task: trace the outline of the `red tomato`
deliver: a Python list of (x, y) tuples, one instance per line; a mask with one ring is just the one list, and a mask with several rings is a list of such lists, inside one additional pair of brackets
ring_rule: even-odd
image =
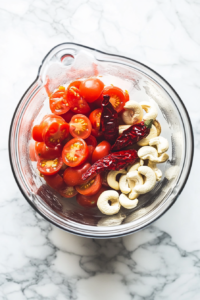
[(67, 100), (65, 88), (66, 87), (60, 86), (55, 92), (50, 95), (49, 100), (50, 108), (53, 114), (61, 115), (65, 113), (70, 110), (69, 104)]
[(129, 101), (129, 94), (127, 90), (126, 89), (124, 93), (125, 99), (125, 103)]
[(35, 149), (36, 155), (40, 158), (42, 158), (48, 160), (54, 159), (61, 156), (62, 152), (62, 147), (59, 143), (55, 148), (51, 148), (47, 147), (45, 143), (43, 142), (36, 142), (35, 145)]
[(85, 183), (81, 185), (75, 187), (77, 191), (78, 192), (83, 195), (90, 196), (96, 194), (100, 189), (102, 185), (101, 180), (101, 176), (98, 174), (97, 176), (91, 179)]
[(68, 136), (69, 132), (69, 127), (68, 123), (65, 122), (64, 119), (59, 116), (53, 115), (49, 115), (44, 118), (42, 123), (43, 129), (42, 133), (43, 139), (43, 140), (48, 147), (53, 148), (56, 146)]
[(99, 130), (100, 130), (100, 125), (101, 117), (102, 109), (95, 109), (94, 111), (90, 113), (89, 119), (91, 123), (93, 128)]
[(90, 112), (90, 108), (88, 104), (80, 95), (79, 89), (73, 86), (72, 86), (68, 89), (67, 90), (67, 97), (70, 108), (74, 113), (82, 114), (86, 114)]
[(88, 146), (91, 145), (94, 147), (95, 147), (97, 146), (97, 142), (96, 138), (92, 135), (91, 135), (86, 139), (85, 140), (85, 141)]
[(97, 205), (97, 201), (102, 192), (106, 191), (107, 189), (105, 187), (101, 187), (101, 188), (96, 194), (91, 196), (87, 196), (80, 194), (77, 195), (76, 199), (79, 204), (80, 205), (86, 207), (96, 207)]
[(61, 188), (63, 186), (64, 182), (63, 178), (58, 174), (54, 174), (56, 175), (44, 175), (43, 177), (47, 184), (51, 187), (56, 190)]
[(77, 138), (76, 137), (84, 139), (88, 137), (91, 133), (91, 123), (89, 119), (85, 116), (81, 114), (78, 114), (73, 116), (69, 124), (70, 126), (70, 133), (73, 137)]
[(43, 142), (42, 131), (42, 127), (39, 125), (35, 125), (32, 130), (32, 137), (35, 141), (39, 142)]
[(91, 145), (88, 145), (88, 149), (89, 153), (87, 161), (88, 160), (91, 164), (92, 160), (92, 156), (95, 149), (95, 147)]
[(103, 132), (96, 129), (92, 128), (91, 132), (93, 136), (95, 136), (97, 138), (101, 137), (103, 134)]
[(106, 156), (110, 153), (111, 147), (111, 146), (107, 141), (103, 141), (99, 144), (98, 144), (93, 153), (92, 160), (92, 164), (96, 162), (98, 160)]
[(31, 139), (29, 146), (29, 152), (30, 160), (32, 161), (36, 161), (37, 160), (35, 150), (35, 146), (36, 142), (32, 140)]
[(72, 82), (71, 82), (68, 87), (68, 89), (73, 86), (74, 87), (78, 88), (78, 90), (82, 81), (81, 80), (77, 80)]
[(57, 191), (60, 193), (61, 197), (62, 196), (66, 198), (71, 198), (77, 195), (77, 192), (75, 188), (74, 187), (65, 185), (66, 186), (64, 186)]
[(37, 163), (37, 167), (41, 174), (46, 175), (53, 175), (57, 173), (61, 169), (63, 162), (61, 157), (59, 158), (55, 158), (57, 159), (51, 160), (39, 159)]
[(122, 110), (125, 104), (125, 97), (124, 93), (120, 88), (113, 86), (108, 86), (106, 87), (105, 87), (102, 93), (102, 98), (104, 94), (105, 95), (109, 95), (110, 97), (110, 101), (116, 111), (119, 112)]
[(91, 103), (92, 102), (96, 100), (97, 100), (101, 93), (104, 87), (104, 84), (100, 79), (96, 78), (89, 78), (81, 82), (79, 89), (80, 93), (86, 101)]
[(88, 154), (88, 149), (87, 145), (83, 139), (77, 138), (75, 138), (71, 140), (64, 146), (62, 154), (62, 157), (65, 164), (71, 167), (75, 167), (79, 165), (80, 165), (87, 160)]
[(68, 167), (65, 171), (63, 177), (64, 180), (67, 185), (70, 186), (80, 185), (84, 183), (86, 181), (82, 180), (82, 176), (91, 166), (91, 164), (87, 162), (79, 166), (75, 167)]
[(68, 123), (72, 120), (70, 119), (76, 114), (74, 113), (70, 110), (64, 114), (62, 114), (62, 118)]

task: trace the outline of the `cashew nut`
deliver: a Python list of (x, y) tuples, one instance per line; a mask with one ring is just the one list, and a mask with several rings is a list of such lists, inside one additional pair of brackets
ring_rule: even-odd
[(148, 167), (150, 167), (155, 173), (156, 177), (156, 181), (160, 181), (162, 177), (162, 172), (159, 168), (158, 170), (156, 163), (149, 160), (148, 163)]
[(127, 209), (131, 209), (136, 207), (138, 203), (138, 199), (130, 200), (126, 195), (122, 194), (121, 194), (119, 198), (119, 201), (122, 206)]
[(131, 193), (129, 195), (129, 199), (134, 199), (138, 197), (139, 195), (140, 194), (136, 192), (135, 187), (138, 185), (143, 185), (144, 181), (143, 182), (143, 177), (140, 175), (138, 171), (133, 171), (128, 173), (127, 174), (128, 181), (130, 188), (131, 186)]
[(125, 174), (127, 173), (125, 169), (123, 169), (119, 171), (110, 171), (107, 176), (107, 182), (110, 187), (116, 190), (119, 190), (120, 189), (118, 181), (116, 181), (116, 176), (119, 174)]
[(155, 145), (157, 146), (157, 150), (159, 154), (162, 153), (166, 152), (168, 150), (169, 146), (168, 140), (163, 137), (159, 136), (159, 137), (152, 138), (149, 142), (150, 147), (151, 146)]
[(146, 113), (143, 118), (145, 120), (156, 119), (156, 118), (158, 114), (158, 112), (156, 106), (154, 104), (147, 102), (143, 101), (145, 102), (140, 102), (140, 104), (145, 111)]
[(98, 227), (105, 226), (107, 227), (120, 225), (122, 222), (126, 217), (126, 215), (119, 212), (117, 215), (115, 215), (107, 217), (103, 217), (99, 220), (97, 225)]
[(119, 183), (119, 187), (122, 193), (127, 194), (131, 192), (131, 190), (128, 185), (127, 176), (128, 175), (122, 175), (120, 178)]
[(138, 172), (146, 177), (145, 183), (140, 185), (139, 184), (134, 187), (134, 190), (137, 192), (135, 193), (144, 194), (152, 190), (156, 183), (156, 176), (154, 172), (150, 167), (146, 166), (141, 166), (140, 168), (139, 166)]
[[(109, 190), (108, 191), (104, 191), (99, 197), (97, 201), (97, 205), (99, 209), (103, 214), (110, 215), (117, 214), (119, 211), (121, 206), (119, 202), (119, 195), (117, 191)], [(112, 202), (111, 203), (110, 205), (108, 201)]]
[(153, 124), (156, 128), (157, 130), (157, 136), (159, 136), (161, 132), (161, 127), (160, 123), (156, 120), (155, 121), (154, 119)]
[(120, 125), (119, 128), (119, 135), (121, 135), (122, 134), (124, 130), (128, 129), (131, 125)]
[(141, 147), (138, 151), (138, 155), (141, 159), (145, 160), (148, 159), (153, 162), (158, 163), (162, 163), (168, 160), (169, 156), (167, 153), (160, 154), (162, 155), (158, 157), (158, 153), (156, 149), (154, 147), (148, 146), (143, 146), (145, 147)]
[(155, 126), (153, 124), (150, 130), (150, 133), (149, 134), (146, 138), (142, 139), (138, 142), (136, 143), (140, 146), (144, 146), (149, 145), (150, 138), (151, 139), (155, 137), (157, 137), (157, 130)]
[(132, 125), (136, 123), (138, 123), (142, 121), (143, 117), (143, 110), (141, 106), (138, 102), (134, 101), (129, 101), (124, 105), (125, 110), (122, 114), (122, 118), (125, 123), (125, 124)]
[(139, 166), (140, 166), (144, 165), (144, 161), (141, 159), (140, 158), (140, 162), (136, 163), (133, 165), (129, 165), (127, 168), (127, 172), (130, 172), (138, 170)]

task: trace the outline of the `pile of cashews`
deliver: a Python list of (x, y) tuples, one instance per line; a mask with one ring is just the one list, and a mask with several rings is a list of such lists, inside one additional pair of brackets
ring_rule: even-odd
[[(138, 196), (141, 194), (145, 194), (151, 191), (155, 186), (157, 181), (160, 181), (162, 177), (162, 171), (157, 166), (157, 164), (166, 162), (170, 156), (166, 152), (169, 147), (168, 140), (161, 136), (160, 137), (161, 129), (160, 123), (156, 119), (158, 112), (156, 106), (148, 102), (143, 102), (129, 101), (124, 106), (125, 110), (122, 114), (122, 119), (125, 124), (119, 126), (119, 134), (132, 125), (140, 122), (152, 119), (154, 120), (149, 135), (145, 138), (140, 140), (137, 144), (140, 148), (138, 151), (138, 156), (140, 161), (127, 167), (127, 169), (123, 169), (119, 171), (110, 171), (107, 176), (107, 183), (112, 189), (103, 192), (99, 197), (97, 203), (98, 208), (103, 214), (110, 215), (118, 214), (121, 206), (127, 209), (134, 209), (138, 204)], [(116, 179), (118, 174), (121, 174), (119, 181)], [(143, 109), (147, 113), (144, 115)]]

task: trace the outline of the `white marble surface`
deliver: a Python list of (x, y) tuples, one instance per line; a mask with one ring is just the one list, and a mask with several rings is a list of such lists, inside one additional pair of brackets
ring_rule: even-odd
[[(67, 299), (88, 300), (122, 300), (164, 300), (200, 300), (200, 210), (199, 182), (200, 128), (200, 0), (123, 0), (93, 0), (89, 1), (79, 0), (0, 0), (0, 126), (1, 130), (0, 149), (0, 168), (1, 172), (0, 189), (0, 300), (46, 299), (61, 300)], [(55, 45), (65, 41), (70, 41), (94, 47), (101, 50), (128, 56), (141, 61), (154, 69), (169, 81), (184, 101), (192, 120), (195, 137), (195, 154), (193, 167), (187, 185), (176, 203), (162, 218), (146, 229), (136, 234), (114, 240), (92, 240), (71, 235), (51, 225), (34, 212), (22, 196), (13, 178), (9, 164), (7, 140), (11, 118), (16, 105), (24, 92), (36, 76), (39, 64), (47, 52)]]

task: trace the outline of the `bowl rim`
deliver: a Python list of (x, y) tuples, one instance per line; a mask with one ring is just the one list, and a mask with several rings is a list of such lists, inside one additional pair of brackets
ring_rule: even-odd
[[(9, 159), (12, 172), (18, 187), (24, 197), (33, 209), (49, 222), (63, 230), (76, 235), (91, 238), (106, 239), (111, 238), (115, 238), (123, 236), (132, 234), (143, 229), (147, 227), (157, 220), (170, 209), (180, 195), (184, 188), (186, 184), (192, 168), (194, 152), (194, 136), (193, 129), (190, 117), (185, 105), (179, 95), (171, 85), (169, 82), (153, 69), (137, 60), (121, 55), (109, 53), (99, 50), (95, 48), (80, 44), (71, 42), (64, 42), (57, 45), (50, 49), (43, 59), (38, 69), (38, 72), (36, 78), (30, 85), (23, 94), (18, 103), (14, 111), (11, 121), (9, 131), (8, 141), (8, 145)], [(171, 89), (177, 97), (181, 104), (188, 120), (188, 123), (190, 131), (192, 145), (191, 146), (191, 155), (190, 160), (188, 164), (188, 171), (183, 183), (179, 191), (175, 197), (174, 197), (172, 202), (163, 210), (163, 212), (143, 226), (142, 228), (134, 229), (127, 232), (115, 234), (108, 234), (104, 236), (90, 234), (90, 235), (78, 232), (65, 228), (53, 221), (42, 213), (37, 207), (33, 205), (33, 204), (25, 193), (22, 188), (15, 173), (11, 155), (11, 137), (12, 129), (15, 117), (19, 107), (24, 97), (34, 84), (38, 81), (41, 69), (46, 59), (53, 50), (60, 46), (64, 45), (70, 45), (82, 47), (102, 54), (114, 57), (122, 58), (139, 64), (143, 66), (154, 73), (164, 81)]]

